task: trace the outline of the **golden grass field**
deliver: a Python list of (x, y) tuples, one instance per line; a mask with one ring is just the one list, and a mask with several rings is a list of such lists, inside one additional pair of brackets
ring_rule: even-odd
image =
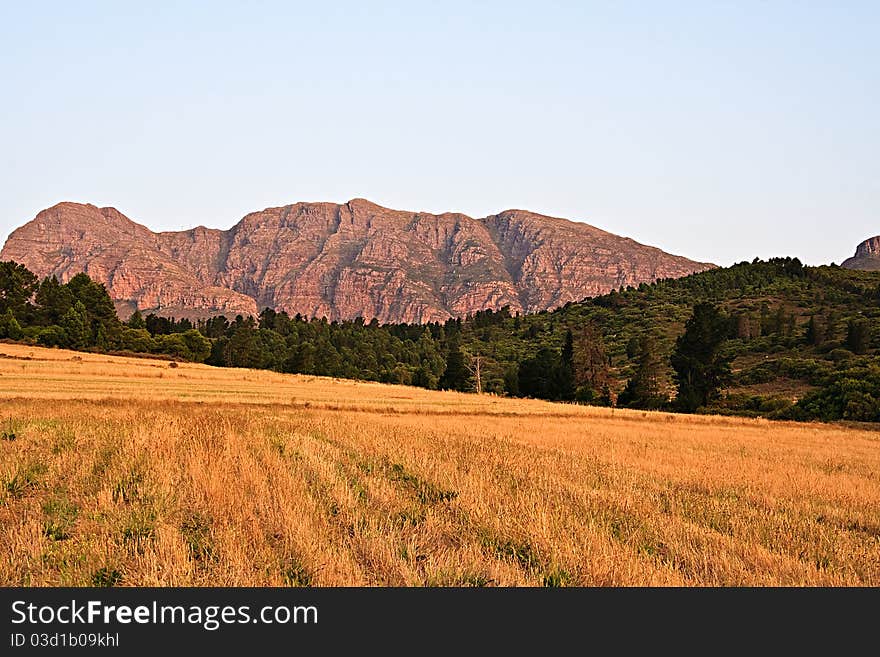
[(269, 585), (360, 586), (486, 585), (647, 586), (684, 585), (880, 586), (880, 434), (828, 425), (615, 410), (206, 366), (0, 344), (0, 585), (258, 586)]

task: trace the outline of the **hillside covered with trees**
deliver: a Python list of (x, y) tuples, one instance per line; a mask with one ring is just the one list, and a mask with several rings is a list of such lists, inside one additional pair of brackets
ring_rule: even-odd
[(833, 266), (805, 267), (795, 258), (750, 262), (621, 290), (549, 311), (518, 317), (506, 309), (481, 311), (465, 318), (423, 325), (356, 321), (336, 322), (263, 310), (258, 317), (214, 317), (196, 322), (136, 313), (120, 321), (105, 288), (81, 273), (62, 285), (54, 277), (41, 280), (15, 262), (0, 262), (0, 338), (82, 350), (155, 354), (221, 366), (263, 368), (277, 371), (594, 404), (785, 418), (880, 422), (880, 273), (852, 271)]

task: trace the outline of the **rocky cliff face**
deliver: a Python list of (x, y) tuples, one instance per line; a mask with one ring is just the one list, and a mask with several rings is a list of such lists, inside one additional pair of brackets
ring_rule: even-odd
[(854, 256), (844, 261), (841, 266), (845, 268), (852, 269), (870, 271), (876, 271), (880, 270), (880, 236), (875, 236), (864, 241), (858, 245)]
[(105, 285), (122, 313), (135, 309), (167, 315), (188, 316), (255, 314), (264, 307), (331, 319), (376, 318), (382, 323), (442, 321), (482, 309), (510, 306), (512, 312), (535, 312), (603, 293), (617, 287), (685, 275), (712, 267), (616, 236), (588, 225), (512, 209), (480, 220), (456, 213), (436, 215), (387, 209), (358, 198), (344, 204), (302, 203), (250, 213), (228, 232), (200, 227), (185, 231), (154, 233), (113, 209), (63, 202), (38, 214), (36, 218), (12, 233), (0, 254), (0, 259), (19, 261), (41, 277), (54, 274), (63, 282), (82, 270)]

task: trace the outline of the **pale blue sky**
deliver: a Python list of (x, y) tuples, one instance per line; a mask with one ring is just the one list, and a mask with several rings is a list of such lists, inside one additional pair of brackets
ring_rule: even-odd
[(366, 3), (222, 2), (0, 2), (0, 241), (42, 209), (64, 199), (112, 206), (156, 231), (204, 225), (226, 229), (250, 211), (301, 200), (342, 202), (360, 196), (397, 209), (464, 212), (476, 217), (515, 207), (580, 220), (678, 254), (721, 264), (777, 255), (795, 255), (811, 265), (844, 260), (861, 240), (880, 231), (880, 2), (433, 2)]

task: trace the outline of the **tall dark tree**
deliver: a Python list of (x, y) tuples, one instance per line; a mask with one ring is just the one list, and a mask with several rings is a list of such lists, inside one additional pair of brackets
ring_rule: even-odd
[(83, 304), (90, 318), (95, 321), (108, 325), (119, 321), (112, 301), (104, 285), (93, 281), (86, 273), (78, 273), (66, 284), (75, 298)]
[[(504, 392), (512, 396), (520, 396), (519, 379), (519, 366), (516, 362), (508, 364), (503, 373), (503, 378)], [(516, 319), (519, 319), (518, 315)]]
[(664, 366), (659, 354), (655, 340), (649, 335), (643, 335), (639, 339), (636, 355), (636, 369), (632, 377), (628, 381), (624, 390), (618, 398), (618, 405), (642, 409), (658, 409), (663, 407), (668, 400), (662, 390), (662, 383)]
[(144, 320), (146, 328), (153, 336), (169, 334), (172, 332), (172, 323), (170, 318), (162, 316), (159, 316), (153, 313), (149, 313)]
[(275, 322), (277, 313), (273, 308), (265, 307), (260, 313), (258, 317), (258, 326), (262, 329), (275, 329)]
[(217, 338), (226, 337), (229, 331), (230, 326), (226, 317), (222, 315), (212, 317), (205, 321), (204, 326), (202, 331), (205, 336), (209, 338)]
[(470, 381), (470, 372), (465, 362), (465, 355), (461, 349), (457, 333), (450, 338), (448, 351), (446, 361), (446, 367), (437, 385), (442, 389), (449, 389), (461, 391), (466, 391), (471, 388)]
[(626, 348), (626, 354), (628, 359), (633, 359), (637, 358), (639, 352), (640, 338), (637, 336), (633, 336), (627, 341)]
[(692, 317), (687, 321), (684, 332), (677, 340), (670, 361), (673, 368), (678, 389), (676, 403), (682, 411), (692, 412), (718, 397), (720, 389), (730, 378), (730, 357), (724, 354), (722, 348), (727, 337), (729, 322), (715, 305), (707, 302), (701, 302), (694, 306)]
[(13, 314), (11, 309), (7, 309), (6, 312), (0, 315), (0, 339), (6, 339), (17, 340), (21, 339), (23, 333), (20, 325)]
[(825, 340), (825, 326), (821, 318), (817, 318), (815, 315), (811, 315), (805, 330), (805, 339), (808, 344), (814, 346), (820, 346)]
[(211, 342), (195, 329), (190, 329), (180, 334), (181, 339), (187, 349), (186, 358), (195, 362), (203, 362), (208, 358), (211, 353)]
[(256, 332), (251, 326), (241, 326), (234, 331), (225, 346), (223, 354), (225, 366), (235, 367), (258, 368), (263, 360), (261, 345)]
[(135, 309), (129, 318), (127, 322), (128, 327), (132, 329), (146, 329), (147, 327), (146, 323), (142, 315), (138, 309)]
[(573, 332), (567, 329), (562, 349), (559, 365), (555, 374), (556, 395), (559, 400), (568, 401), (575, 399), (575, 382), (574, 343)]
[(518, 390), (520, 395), (530, 397), (553, 400), (559, 400), (559, 389), (557, 383), (557, 374), (560, 368), (560, 357), (557, 351), (544, 347), (539, 350), (535, 356), (520, 363), (518, 370)]
[(0, 265), (0, 313), (5, 313), (8, 309), (17, 317), (22, 317), (28, 306), (29, 301), (37, 287), (37, 277), (25, 267), (13, 261), (2, 261)]
[(576, 399), (589, 402), (603, 397), (605, 391), (612, 387), (612, 379), (610, 371), (608, 358), (600, 330), (593, 321), (587, 321), (578, 327), (576, 335), (573, 335), (573, 354), (572, 359)]
[(841, 321), (840, 313), (836, 308), (832, 308), (828, 313), (825, 319), (825, 340), (829, 342), (834, 342), (840, 338), (839, 325)]
[(870, 346), (871, 334), (869, 320), (865, 318), (855, 318), (848, 321), (847, 325), (846, 348), (856, 354), (863, 354), (867, 352)]
[(35, 296), (36, 314), (37, 321), (42, 325), (47, 326), (60, 324), (62, 318), (73, 305), (75, 298), (69, 287), (61, 284), (55, 276), (51, 276), (44, 279), (37, 288)]
[(88, 317), (86, 309), (84, 305), (81, 301), (77, 301), (74, 305), (64, 316), (61, 320), (61, 326), (65, 331), (67, 342), (66, 346), (75, 349), (82, 349), (88, 346), (92, 343), (91, 332), (88, 322)]

